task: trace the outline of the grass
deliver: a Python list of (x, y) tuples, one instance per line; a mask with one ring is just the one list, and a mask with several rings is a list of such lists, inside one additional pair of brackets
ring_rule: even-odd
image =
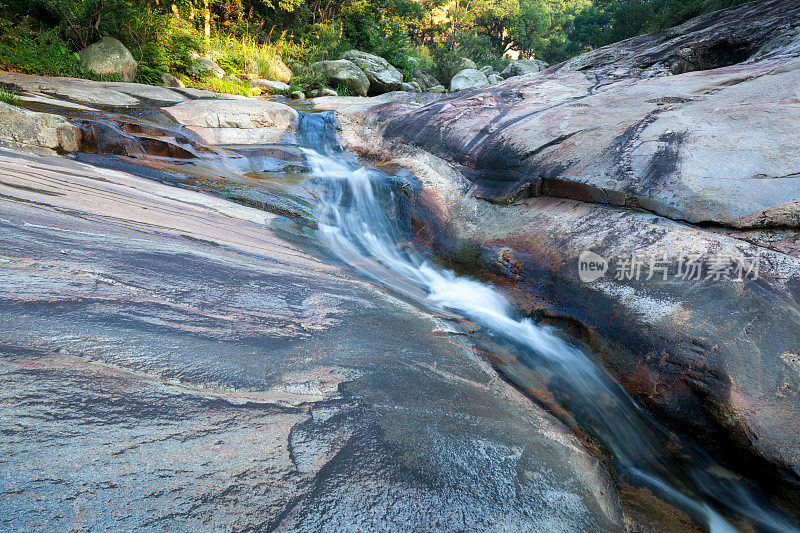
[(243, 77), (251, 76), (255, 78), (278, 79), (281, 75), (281, 71), (286, 68), (281, 59), (279, 54), (274, 46), (256, 44), (251, 38), (222, 35), (218, 35), (210, 41), (208, 46), (209, 52), (217, 58), (212, 57), (227, 73)]
[(247, 96), (252, 96), (257, 93), (257, 89), (250, 84), (244, 81), (227, 78), (222, 79), (211, 77), (200, 79), (196, 79), (186, 76), (179, 76), (180, 80), (188, 87), (223, 93)]
[(21, 106), (23, 100), (15, 93), (6, 89), (0, 88), (0, 101), (4, 102), (10, 105), (17, 106)]
[(66, 45), (53, 31), (41, 33), (35, 37), (23, 34), (11, 35), (0, 44), (0, 59), (6, 67), (19, 72), (49, 76), (59, 76), (82, 77), (86, 74), (80, 66), (78, 55), (69, 51)]

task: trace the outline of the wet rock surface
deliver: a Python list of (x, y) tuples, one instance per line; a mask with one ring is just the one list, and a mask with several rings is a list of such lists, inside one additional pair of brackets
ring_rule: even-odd
[[(604, 353), (606, 364), (632, 393), (685, 429), (704, 436), (727, 453), (753, 453), (784, 469), (785, 479), (796, 485), (799, 465), (798, 421), (800, 374), (796, 365), (800, 267), (797, 244), (798, 156), (794, 135), (799, 112), (800, 61), (795, 40), (800, 10), (795, 2), (769, 0), (697, 18), (675, 30), (639, 37), (585, 54), (543, 72), (510, 79), (497, 86), (427, 102), (356, 103), (338, 108), (344, 140), (367, 155), (412, 169), (424, 184), (418, 216), (425, 224), (442, 223), (426, 237), (447, 258), (506, 286), (521, 308), (578, 333)], [(643, 273), (650, 257), (667, 258), (671, 265), (670, 280), (636, 280), (609, 275), (589, 285), (578, 278), (578, 257), (586, 249), (608, 258), (644, 257)], [(676, 278), (678, 260), (689, 254), (706, 263), (718, 255), (761, 257), (759, 279), (745, 282)], [(693, 69), (672, 69), (679, 56), (730, 40), (749, 52)]]
[(5, 172), (0, 188), (0, 371), (3, 375), (0, 469), (4, 528), (177, 529), (268, 529), (309, 530), (404, 529), (427, 530), (502, 529), (615, 530), (623, 528), (618, 498), (604, 471), (569, 430), (503, 381), (476, 353), (477, 347), (448, 319), (425, 314), (355, 278), (325, 259), (292, 220), (198, 192), (175, 188), (115, 170), (98, 168), (70, 160), (5, 152), (0, 155)]

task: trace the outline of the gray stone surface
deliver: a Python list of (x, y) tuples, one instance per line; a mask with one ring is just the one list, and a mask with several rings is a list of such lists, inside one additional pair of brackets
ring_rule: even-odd
[(422, 90), (427, 90), (430, 88), (441, 84), (430, 72), (420, 69), (415, 69), (413, 72), (413, 81), (417, 82), (420, 86)]
[(82, 66), (100, 75), (110, 76), (117, 75), (122, 77), (125, 81), (132, 82), (136, 76), (137, 64), (130, 52), (119, 40), (111, 37), (103, 37), (100, 41), (88, 46), (79, 52), (80, 62)]
[(161, 79), (164, 86), (169, 87), (181, 88), (185, 88), (185, 84), (174, 76), (165, 72), (161, 72)]
[(519, 60), (513, 61), (499, 74), (506, 79), (512, 77), (541, 72), (546, 69), (549, 65), (542, 60), (528, 59)]
[(287, 84), (279, 81), (273, 80), (259, 79), (255, 79), (250, 82), (257, 87), (258, 87), (272, 91), (282, 92), (283, 91), (288, 91), (291, 87)]
[(0, 130), (0, 140), (10, 141), (21, 145), (39, 147), (68, 152), (73, 152), (78, 150), (81, 135), (79, 129), (63, 117), (58, 115), (31, 111), (12, 105), (0, 101), (0, 122), (3, 126)]
[(298, 122), (298, 112), (288, 106), (277, 102), (251, 99), (241, 100), (193, 100), (163, 109), (166, 114), (198, 135), (209, 144), (265, 144), (291, 139), (289, 135), (296, 129)]
[(196, 53), (192, 53), (191, 56), (192, 61), (188, 69), (189, 73), (193, 76), (200, 78), (209, 76), (221, 79), (226, 77), (226, 72), (213, 60), (199, 55)]
[[(101, 529), (471, 530), (501, 527), (516, 530), (619, 530), (623, 527), (616, 494), (601, 466), (561, 424), (500, 379), (477, 355), (458, 325), (424, 314), (351, 276), (347, 271), (317, 258), (313, 248), (281, 238), (291, 226), (286, 219), (201, 193), (174, 188), (119, 172), (52, 158), (33, 160), (5, 152), (0, 163), (8, 173), (1, 184), (0, 282), (0, 429), (3, 433), (0, 476), (4, 528), (15, 530), (41, 527)], [(244, 180), (239, 187), (261, 187), (264, 180)]]
[(379, 94), (396, 90), (399, 90), (403, 82), (403, 75), (394, 67), (381, 57), (371, 54), (355, 50), (350, 50), (343, 53), (341, 58), (350, 61), (363, 70), (370, 82), (369, 91), (372, 94)]
[(370, 81), (364, 72), (356, 65), (350, 61), (342, 59), (338, 60), (330, 60), (318, 62), (311, 65), (312, 71), (317, 73), (325, 78), (327, 84), (334, 86), (343, 85), (353, 94), (359, 96), (366, 96), (370, 87)]
[(474, 69), (466, 69), (457, 73), (452, 79), (450, 85), (450, 91), (455, 92), (470, 89), (482, 88), (490, 84), (487, 78), (481, 71)]

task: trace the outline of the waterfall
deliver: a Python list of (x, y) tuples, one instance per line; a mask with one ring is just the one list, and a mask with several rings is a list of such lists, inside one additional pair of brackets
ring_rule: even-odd
[(668, 450), (669, 431), (644, 411), (612, 376), (576, 346), (562, 339), (551, 328), (538, 325), (517, 313), (500, 292), (489, 285), (457, 275), (434, 265), (404, 244), (402, 230), (386, 209), (395, 199), (388, 174), (365, 167), (336, 144), (331, 114), (327, 113), (302, 114), (300, 137), (318, 201), (316, 208), (319, 239), (344, 262), (362, 274), (398, 293), (478, 323), (486, 334), (514, 348), (520, 360), (552, 386), (557, 401), (571, 412), (583, 429), (602, 443), (623, 477), (631, 483), (646, 487), (714, 532), (735, 530), (729, 519), (749, 521), (758, 531), (800, 531), (795, 521), (767, 500), (754, 486), (723, 467), (699, 447), (687, 444), (677, 453)]

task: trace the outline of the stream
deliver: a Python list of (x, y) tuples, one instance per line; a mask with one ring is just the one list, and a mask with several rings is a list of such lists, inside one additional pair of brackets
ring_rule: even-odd
[[(137, 116), (128, 116), (124, 129), (105, 113), (73, 113), (71, 119), (92, 121), (96, 152), (77, 156), (79, 161), (132, 172), (165, 183), (195, 191), (210, 192), (242, 204), (282, 215), (275, 226), (298, 248), (321, 248), (370, 283), (397, 297), (388, 305), (399, 305), (397, 299), (410, 303), (422, 311), (455, 323), (469, 321), (478, 325), (472, 335), (490, 351), (494, 347), (511, 354), (529, 370), (530, 385), (546, 389), (559, 409), (567, 413), (598, 447), (615, 483), (644, 488), (688, 515), (695, 523), (712, 532), (747, 530), (783, 532), (800, 530), (798, 521), (769, 500), (759, 485), (720, 463), (699, 444), (680, 436), (645, 411), (593, 357), (554, 328), (537, 324), (514, 309), (499, 289), (440, 267), (428, 251), (414, 247), (401, 205), (400, 178), (368, 165), (337, 143), (334, 113), (301, 111), (297, 145), (273, 146), (266, 149), (215, 150), (182, 137), (186, 132), (155, 110), (144, 108)], [(190, 345), (191, 365), (188, 372), (171, 352), (166, 360), (178, 368), (177, 377), (194, 373), (204, 379), (203, 357), (228, 368), (230, 356), (218, 343)], [(252, 368), (243, 366), (235, 378), (252, 389), (261, 367), (253, 363)], [(120, 351), (119, 333), (109, 328), (107, 346), (112, 351)], [(282, 338), (274, 345), (258, 344), (258, 351), (268, 352), (295, 340)], [(158, 144), (159, 155), (154, 155), (153, 145), (169, 135), (180, 140), (168, 145)], [(193, 273), (206, 282), (212, 274), (199, 265)], [(332, 336), (325, 341), (349, 346), (350, 339)], [(169, 267), (170, 276), (188, 269), (184, 260), (181, 266)], [(262, 362), (250, 355), (247, 345), (240, 360)], [(220, 288), (231, 282), (227, 274), (220, 274)], [(276, 277), (276, 290), (291, 282)], [(147, 144), (135, 135), (148, 131)], [(64, 324), (64, 318), (53, 318), (53, 324)], [(263, 316), (273, 316), (276, 312), (269, 308)], [(287, 294), (300, 290), (286, 286)], [(150, 320), (151, 310), (140, 313)], [(155, 352), (162, 342), (153, 341)]]
[(319, 198), (317, 213), (320, 240), (343, 261), (374, 281), (396, 293), (417, 301), (421, 299), (441, 310), (455, 313), (479, 324), (483, 334), (512, 348), (520, 360), (531, 367), (544, 383), (549, 383), (558, 402), (577, 419), (582, 428), (603, 444), (623, 478), (635, 485), (644, 485), (665, 500), (686, 512), (713, 532), (736, 531), (728, 518), (750, 522), (758, 531), (800, 531), (796, 522), (761, 496), (756, 488), (719, 464), (699, 447), (687, 444), (677, 453), (668, 451), (669, 431), (641, 409), (614, 378), (577, 347), (560, 338), (552, 329), (538, 325), (514, 311), (502, 294), (491, 286), (439, 268), (417, 251), (409, 249), (397, 221), (387, 215), (386, 204), (394, 201), (394, 193), (384, 173), (364, 166), (337, 146), (333, 132), (332, 115), (325, 113), (302, 114), (301, 136), (305, 154)]

